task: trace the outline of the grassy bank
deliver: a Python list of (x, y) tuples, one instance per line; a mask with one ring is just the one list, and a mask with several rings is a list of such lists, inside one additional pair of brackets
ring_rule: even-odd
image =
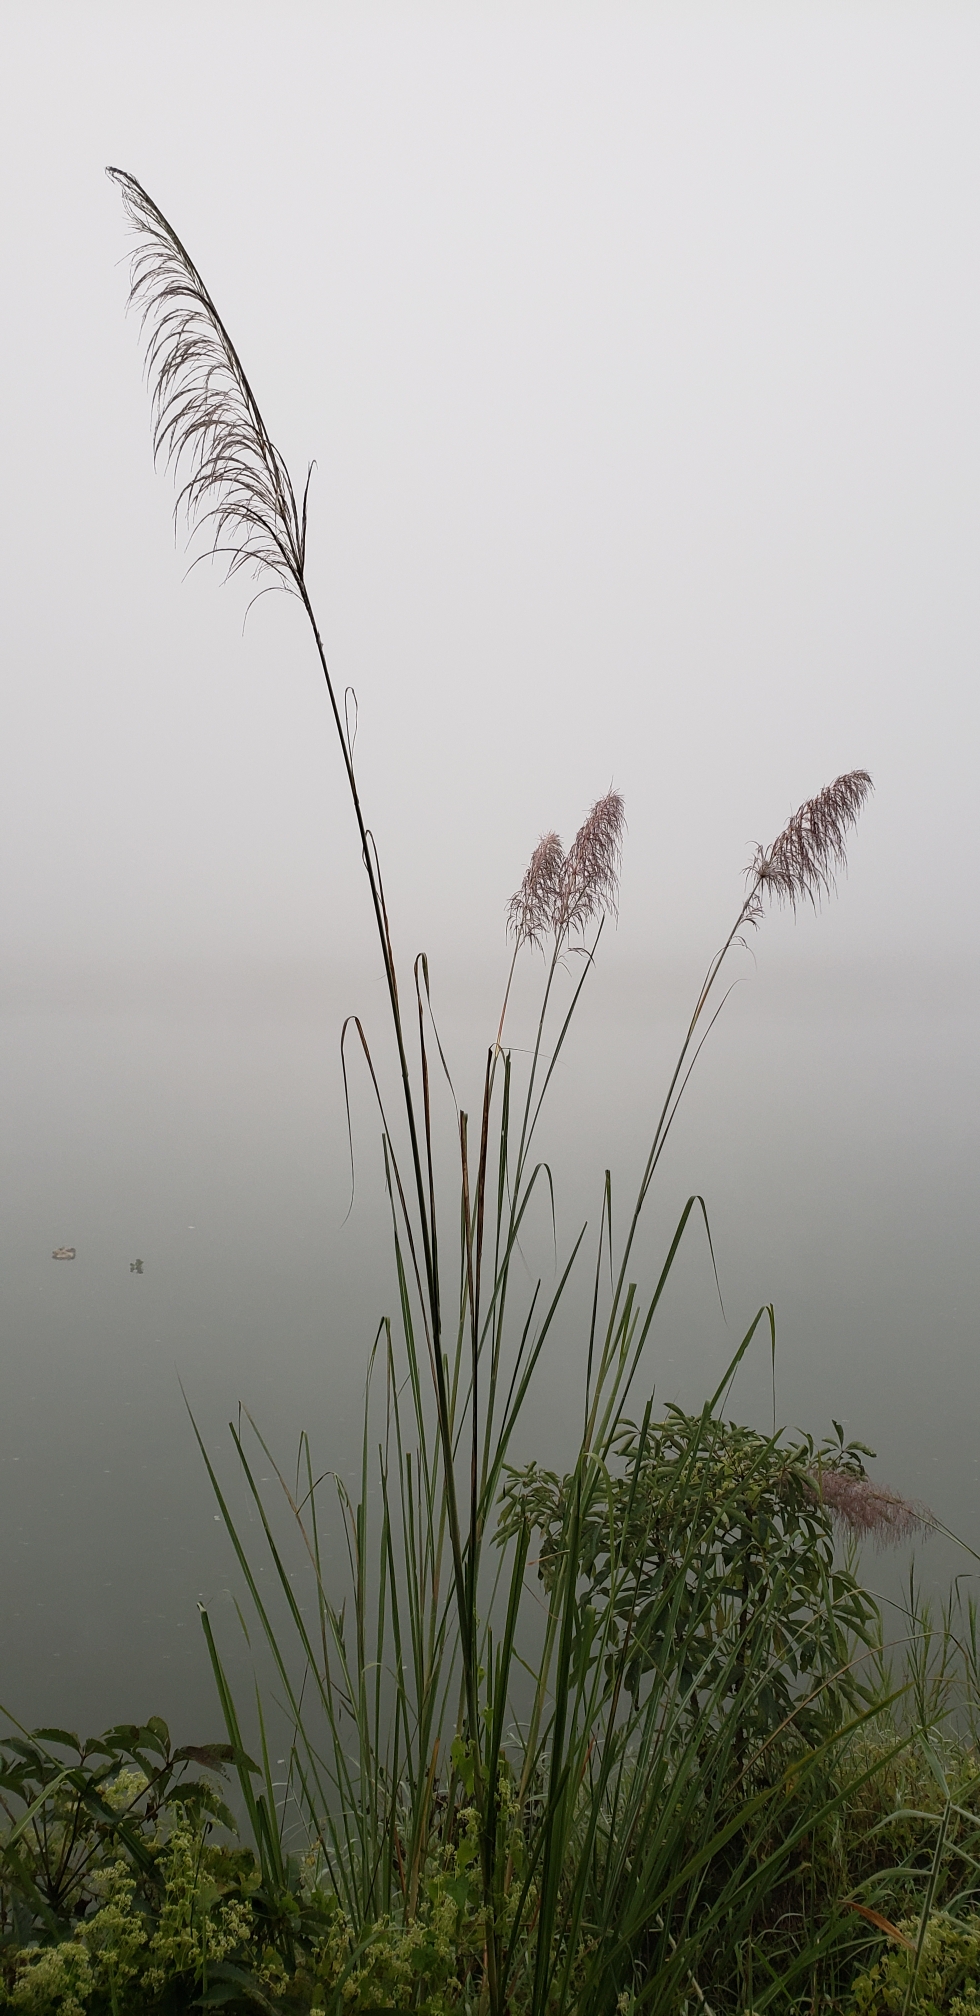
[[(966, 2016), (980, 2006), (980, 1919), (973, 1878), (980, 1841), (976, 1619), (970, 1608), (910, 1609), (900, 1650), (882, 1644), (879, 1613), (850, 1571), (837, 1563), (829, 1510), (812, 1497), (812, 1450), (719, 1425), (704, 1446), (694, 1419), (676, 1416), (634, 1494), (635, 1468), (619, 1511), (632, 1517), (645, 1482), (658, 1484), (659, 1545), (643, 1549), (646, 1581), (665, 1581), (665, 1607), (648, 1609), (619, 1736), (603, 1728), (570, 1799), (551, 1943), (561, 1962), (547, 2001), (536, 2000), (534, 1969), (547, 1779), (520, 1790), (517, 1748), (497, 1769), (497, 1830), (508, 1861), (494, 1909), (509, 1965), (506, 2008), (809, 2011), (884, 2016), (915, 2010)], [(457, 1743), (449, 1780), (433, 1771), (424, 1840), (413, 1845), (407, 1785), (383, 1787), (388, 1833), (378, 1846), (376, 1907), (364, 1913), (342, 1880), (335, 1843), (296, 1790), (303, 1757), (295, 1751), (286, 1780), (230, 1742), (174, 1749), (161, 1721), (80, 1743), (64, 1730), (9, 1734), (2, 1746), (1, 2006), (37, 2012), (245, 2009), (477, 2011), (488, 2007), (487, 1919), (472, 1761)], [(678, 1543), (671, 1502), (692, 1444), (713, 1480), (720, 1466), (740, 1478), (740, 1510), (755, 1504), (755, 1539), (703, 1515), (687, 1553), (687, 1614), (665, 1560)], [(715, 1621), (729, 1588), (755, 1582), (749, 1640), (758, 1619), (767, 1651), (728, 1663)], [(239, 1772), (252, 1789), (255, 1845), (240, 1844), (221, 1780)], [(650, 1699), (641, 1668), (656, 1666), (657, 1727), (643, 1730), (632, 1707)], [(775, 1509), (778, 1534), (763, 1595), (759, 1529)], [(566, 1482), (532, 1476), (516, 1492), (544, 1492), (550, 1513)], [(606, 1573), (601, 1552), (585, 1566), (594, 1596)], [(864, 1656), (839, 1662), (838, 1632)]]

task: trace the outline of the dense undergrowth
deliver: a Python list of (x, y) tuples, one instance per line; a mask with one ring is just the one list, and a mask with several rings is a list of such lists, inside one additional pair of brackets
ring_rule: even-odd
[[(553, 831), (540, 839), (509, 910), (513, 962), (469, 1123), (433, 1021), (428, 959), (400, 973), (374, 836), (364, 818), (354, 761), (355, 701), (335, 688), (305, 579), (308, 483), (298, 499), (205, 282), (166, 219), (134, 178), (112, 169), (136, 235), (131, 294), (144, 328), (157, 451), (183, 470), (182, 506), (228, 563), (296, 596), (310, 624), (377, 933), (389, 1005), (387, 1045), (354, 1016), (344, 1030), (345, 1071), (358, 1056), (376, 1100), (391, 1237), (387, 1306), (369, 1360), (358, 1488), (319, 1474), (307, 1434), (288, 1477), (248, 1416), (231, 1429), (246, 1518), (217, 1461), (201, 1446), (236, 1557), (258, 1680), (247, 1721), (229, 1686), (223, 1649), (202, 1617), (225, 1732), (221, 1744), (175, 1749), (159, 1720), (82, 1744), (69, 1732), (12, 1730), (2, 1745), (1, 1972), (4, 2007), (67, 2016), (210, 2008), (330, 2011), (407, 2008), (436, 2016), (744, 2016), (765, 2010), (872, 2016), (980, 2012), (976, 1628), (970, 1605), (952, 1604), (935, 1629), (913, 1596), (898, 1630), (887, 1632), (850, 1551), (862, 1539), (907, 1540), (929, 1517), (871, 1480), (861, 1445), (768, 1434), (724, 1419), (733, 1374), (755, 1340), (777, 1350), (773, 1309), (754, 1314), (717, 1390), (696, 1415), (644, 1405), (660, 1304), (684, 1238), (711, 1230), (702, 1198), (688, 1198), (662, 1260), (651, 1259), (643, 1216), (686, 1086), (724, 996), (724, 968), (772, 901), (816, 907), (831, 890), (872, 780), (847, 771), (800, 807), (770, 846), (756, 850), (728, 937), (710, 962), (626, 1213), (606, 1171), (595, 1226), (559, 1252), (556, 1174), (536, 1155), (537, 1127), (606, 918), (616, 910), (626, 814), (616, 790), (596, 801), (567, 852)], [(581, 1424), (560, 1474), (516, 1461), (519, 1425), (555, 1342), (581, 1374)], [(543, 981), (530, 1044), (511, 1049), (506, 1028), (516, 961), (537, 954)]]
[[(753, 1702), (751, 1739), (736, 1700), (725, 1717), (738, 1729), (720, 1787), (706, 1779), (672, 1831), (681, 1885), (661, 1898), (632, 1946), (631, 1977), (607, 2003), (611, 2012), (653, 2007), (724, 2014), (767, 2008), (849, 2016), (974, 2016), (980, 2009), (980, 1899), (974, 1882), (980, 1838), (977, 1624), (971, 1610), (950, 1609), (936, 1626), (923, 1608), (909, 1610), (899, 1686), (880, 1637), (881, 1615), (850, 1570), (829, 1566), (834, 1542), (822, 1507), (789, 1515), (801, 1551), (788, 1563), (788, 1534), (779, 1549), (788, 1624), (803, 1609), (812, 1628), (798, 1681), (813, 1683), (806, 1741), (783, 1713), (787, 1669), (770, 1662), (770, 1682)], [(292, 2011), (414, 2010), (432, 2016), (486, 2009), (486, 1915), (479, 1868), (481, 1820), (463, 1758), (454, 1802), (435, 1798), (413, 1896), (398, 1835), (392, 1906), (361, 1923), (344, 1906), (324, 1841), (282, 1848), (277, 1863), (238, 1840), (220, 1776), (235, 1769), (260, 1782), (266, 1771), (229, 1742), (174, 1749), (162, 1720), (115, 1728), (84, 1744), (65, 1730), (10, 1733), (1, 1745), (0, 1798), (6, 1818), (0, 1865), (0, 2006), (46, 2016), (121, 2016), (202, 2008)], [(615, 1828), (609, 1811), (593, 1842), (575, 1952), (569, 1954), (567, 2008), (592, 1975)], [(502, 1765), (498, 1790), (510, 1868), (502, 1910), (533, 1873), (541, 1788), (519, 1802), (514, 1773)], [(593, 1787), (579, 1788), (562, 1885), (580, 1888), (584, 1837), (594, 1830)], [(534, 2006), (531, 1968), (516, 1965), (508, 1993), (514, 2016)], [(697, 1971), (685, 1908), (689, 1887), (715, 1935), (698, 1939)], [(808, 1561), (814, 1537), (829, 1569), (832, 1614), (824, 1608)], [(867, 1654), (858, 1667), (832, 1663), (839, 1630)], [(758, 1437), (727, 1428), (718, 1439), (737, 1461)], [(713, 1807), (714, 1852), (699, 1864), (707, 1810)], [(669, 1809), (677, 1784), (668, 1772), (662, 1801)], [(665, 1659), (690, 1659), (688, 1641)], [(668, 1966), (683, 1941), (685, 1967)]]

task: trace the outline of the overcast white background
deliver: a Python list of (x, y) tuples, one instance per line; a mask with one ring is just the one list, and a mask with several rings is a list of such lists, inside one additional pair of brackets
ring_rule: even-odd
[[(347, 1176), (336, 1051), (342, 1015), (356, 1008), (380, 1031), (383, 1002), (351, 822), (316, 660), (297, 605), (249, 595), (174, 544), (171, 482), (154, 468), (136, 325), (124, 317), (127, 239), (107, 161), (139, 176), (187, 244), (232, 331), (274, 437), (300, 478), (313, 457), (309, 577), (335, 677), (360, 698), (359, 766), (402, 953), (427, 947), (463, 1085), (473, 1097), (506, 969), (505, 904), (543, 827), (571, 836), (588, 804), (614, 780), (629, 815), (619, 927), (608, 934), (549, 1132), (565, 1225), (593, 1207), (607, 1164), (624, 1193), (701, 969), (732, 921), (750, 848), (841, 769), (868, 767), (876, 782), (838, 899), (818, 917), (767, 919), (692, 1096), (653, 1211), (651, 1256), (692, 1187), (709, 1199), (730, 1317), (724, 1330), (693, 1247), (649, 1367), (660, 1391), (694, 1399), (760, 1301), (776, 1296), (782, 1413), (822, 1432), (833, 1413), (881, 1450), (881, 1471), (978, 1543), (977, 665), (980, 642), (980, 15), (959, 5), (302, 5), (4, 5), (0, 16), (4, 316), (0, 767), (5, 1245), (2, 1425), (8, 1699), (27, 1717), (205, 1711), (198, 1640), (175, 1668), (197, 1593), (222, 1589), (229, 1572), (176, 1385), (182, 1375), (210, 1434), (245, 1396), (288, 1442), (305, 1421), (336, 1451), (353, 1424), (363, 1352), (388, 1292), (364, 1200), (341, 1231)], [(375, 1126), (357, 1099), (363, 1197), (376, 1179)], [(563, 1367), (541, 1401), (541, 1435), (560, 1437)], [(743, 1388), (747, 1413), (764, 1406), (762, 1365)]]

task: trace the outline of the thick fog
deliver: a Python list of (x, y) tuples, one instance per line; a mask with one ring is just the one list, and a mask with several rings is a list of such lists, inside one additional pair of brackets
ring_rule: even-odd
[[(725, 1306), (721, 1315), (703, 1237), (686, 1244), (649, 1353), (645, 1390), (699, 1402), (762, 1302), (776, 1302), (778, 1416), (823, 1434), (833, 1415), (880, 1452), (878, 1471), (978, 1547), (977, 665), (980, 642), (980, 16), (954, 4), (640, 5), (90, 4), (7, 3), (0, 32), (5, 374), (0, 819), (3, 1322), (0, 1433), (5, 1548), (1, 1698), (27, 1721), (169, 1714), (190, 1734), (214, 1715), (195, 1602), (227, 1598), (233, 1569), (180, 1390), (223, 1463), (226, 1420), (244, 1400), (286, 1453), (308, 1426), (327, 1465), (354, 1460), (365, 1355), (391, 1298), (377, 1120), (353, 1059), (354, 1209), (340, 1063), (342, 1019), (354, 1011), (387, 1056), (383, 977), (325, 688), (301, 607), (189, 560), (168, 473), (154, 467), (138, 325), (126, 312), (128, 234), (107, 162), (140, 178), (200, 266), (295, 478), (310, 480), (309, 583), (336, 683), (358, 694), (357, 762), (407, 986), (421, 948), (462, 1103), (475, 1105), (509, 967), (505, 906), (543, 829), (570, 839), (589, 804), (614, 782), (628, 815), (619, 920), (606, 928), (541, 1137), (555, 1174), (560, 1242), (597, 1215), (605, 1168), (626, 1203), (706, 962), (733, 923), (751, 850), (832, 777), (860, 765), (875, 778), (837, 895), (816, 914), (767, 914), (691, 1084), (652, 1203), (644, 1263), (653, 1268), (691, 1191), (707, 1199)], [(545, 1363), (526, 1438), (558, 1462), (578, 1419), (580, 1338), (568, 1335)], [(735, 1386), (732, 1410), (771, 1421), (771, 1366), (762, 1344)], [(517, 1058), (529, 1042), (540, 967), (526, 954), (508, 1025)], [(970, 1560), (934, 1540), (921, 1565), (937, 1585)]]

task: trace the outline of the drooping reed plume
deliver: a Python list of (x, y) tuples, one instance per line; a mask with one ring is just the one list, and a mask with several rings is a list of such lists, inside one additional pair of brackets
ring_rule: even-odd
[(757, 922), (762, 914), (762, 898), (768, 896), (796, 911), (798, 904), (808, 902), (816, 909), (822, 896), (834, 893), (836, 874), (846, 868), (846, 841), (873, 786), (869, 773), (862, 769), (843, 774), (798, 809), (768, 849), (758, 845), (747, 872), (748, 890), (742, 922)]
[(829, 1510), (836, 1524), (857, 1539), (872, 1538), (878, 1547), (898, 1544), (918, 1534), (927, 1534), (935, 1529), (935, 1519), (926, 1507), (912, 1502), (865, 1476), (857, 1476), (844, 1471), (822, 1468), (812, 1473), (809, 1486), (815, 1501), (820, 1502)]
[(145, 343), (145, 370), (152, 397), (154, 454), (183, 477), (175, 513), (184, 512), (189, 532), (207, 526), (213, 555), (225, 558), (229, 576), (243, 569), (271, 574), (280, 586), (300, 591), (304, 575), (309, 474), (299, 505), (285, 461), (271, 439), (236, 350), (201, 275), (174, 230), (139, 182), (126, 172), (112, 166), (105, 172), (118, 187), (138, 242), (131, 261), (130, 304), (138, 314)]

